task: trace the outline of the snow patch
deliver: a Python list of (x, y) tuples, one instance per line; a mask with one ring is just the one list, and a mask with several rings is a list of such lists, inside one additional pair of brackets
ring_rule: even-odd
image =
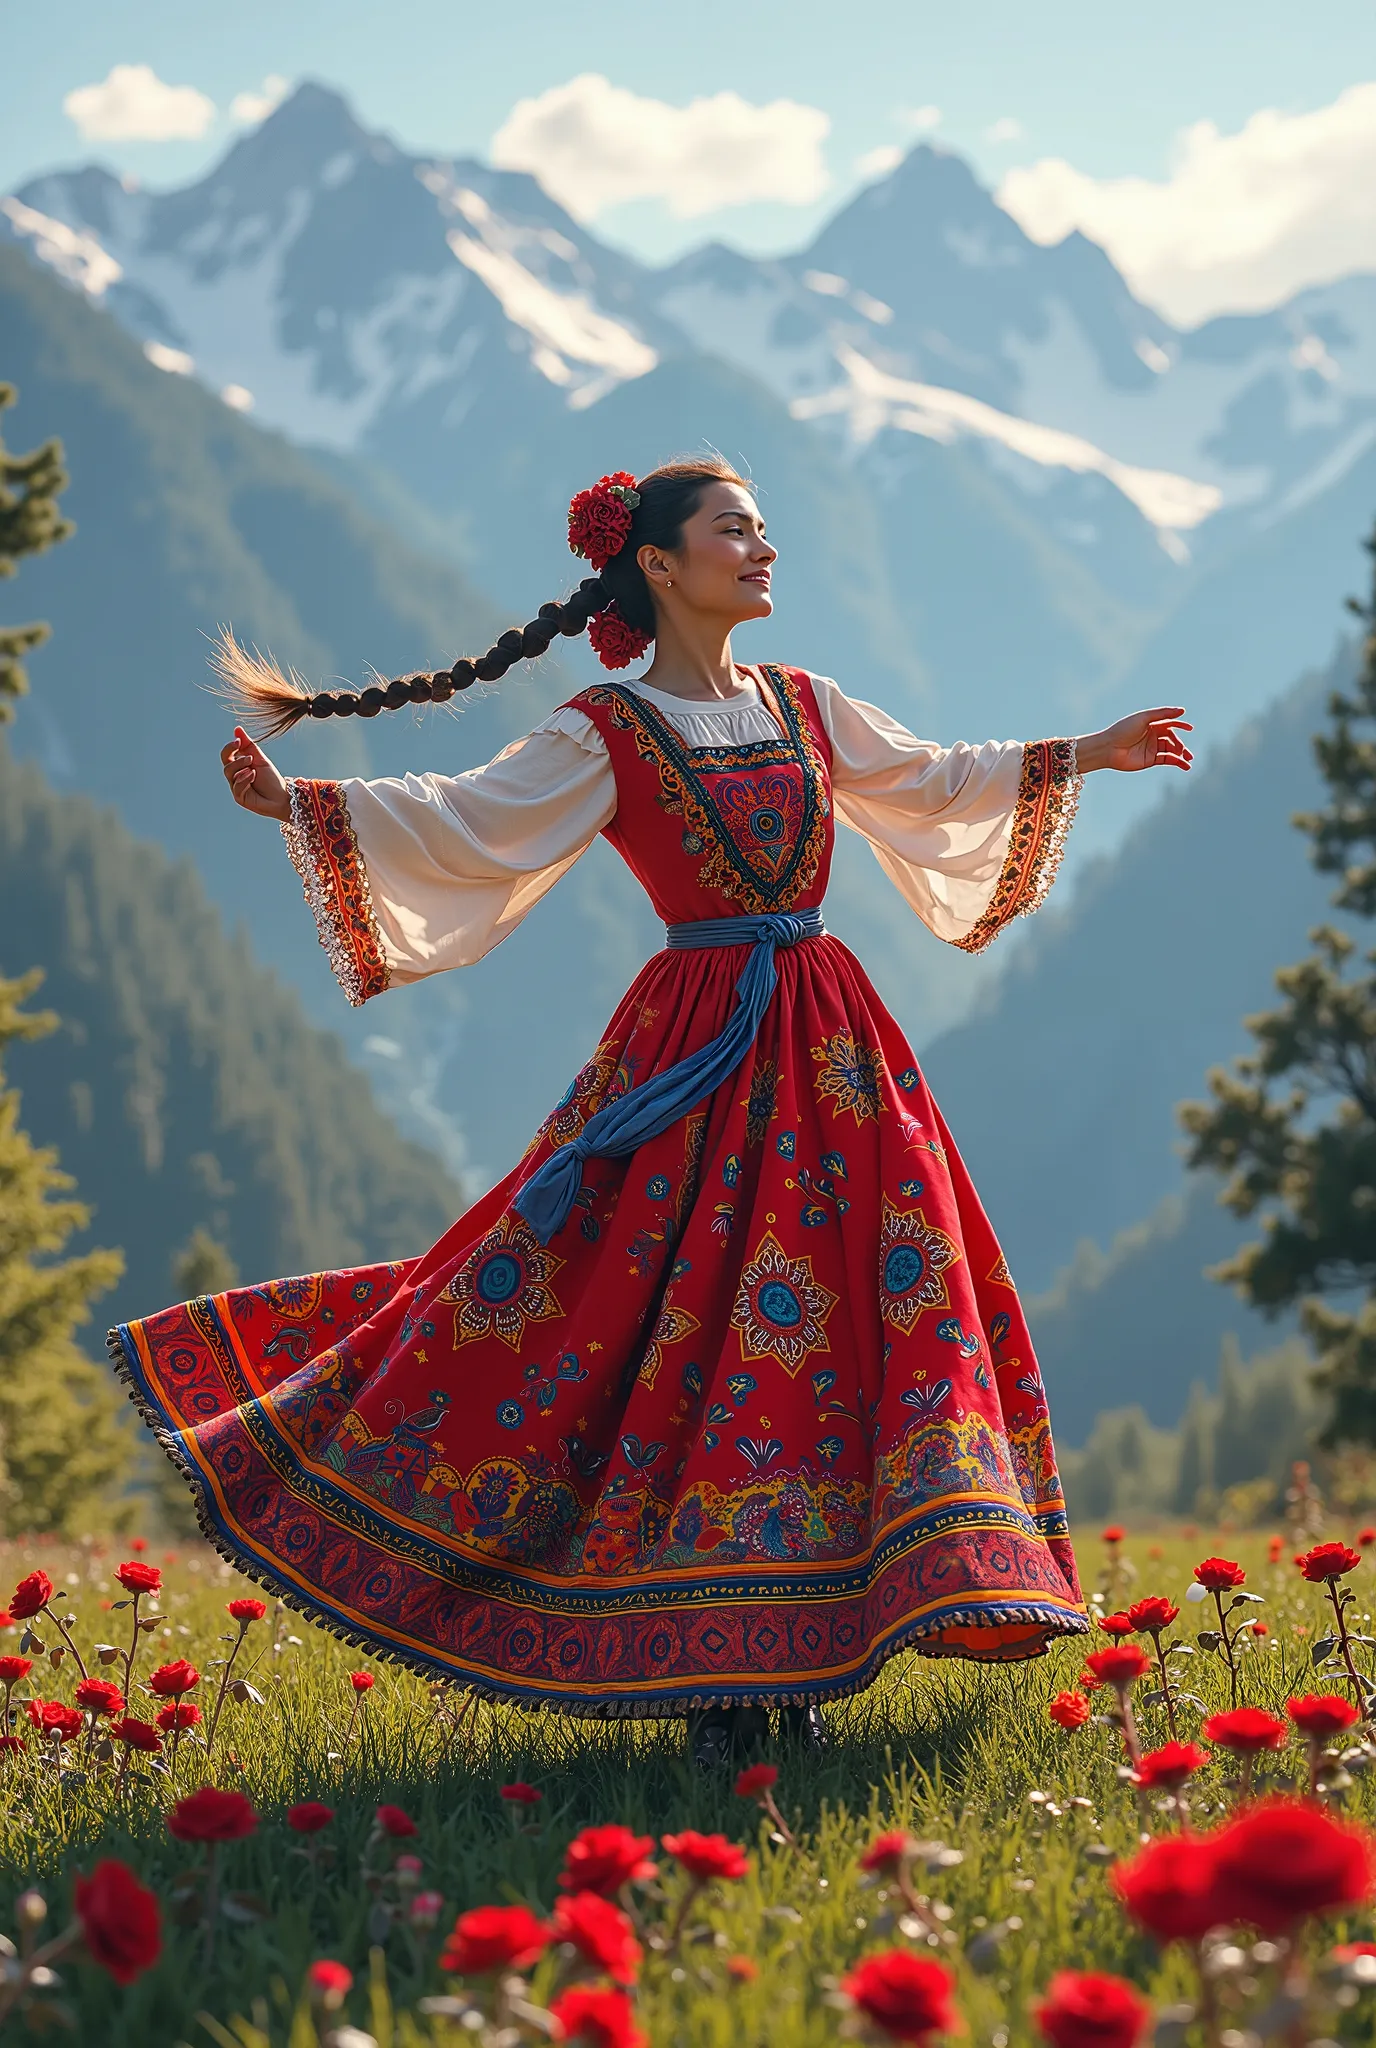
[(195, 359), (186, 352), (152, 340), (146, 340), (143, 345), (143, 355), (153, 366), (168, 373), (185, 376), (193, 374), (195, 367)]
[[(484, 283), (497, 300), (506, 318), (529, 334), (538, 351), (553, 352), (567, 369), (569, 359), (604, 373), (615, 382), (629, 381), (649, 373), (658, 365), (658, 353), (621, 324), (593, 307), (583, 294), (561, 294), (535, 276), (510, 250), (496, 248), (455, 228), (446, 237), (453, 254)], [(547, 352), (535, 366), (549, 377)], [(571, 381), (572, 371), (567, 379), (557, 376), (550, 381)]]
[(0, 199), (0, 208), (18, 235), (32, 238), (37, 257), (94, 299), (100, 299), (111, 285), (118, 283), (124, 274), (121, 264), (105, 250), (98, 238), (88, 230), (79, 230), (37, 211), (11, 196)]

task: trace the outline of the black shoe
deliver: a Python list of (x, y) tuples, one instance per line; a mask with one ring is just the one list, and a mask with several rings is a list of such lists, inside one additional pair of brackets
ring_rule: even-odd
[(689, 1716), (688, 1735), (689, 1752), (696, 1767), (704, 1772), (727, 1767), (740, 1761), (752, 1750), (761, 1746), (768, 1734), (768, 1720), (764, 1709), (752, 1706), (715, 1706)]
[(820, 1708), (815, 1702), (802, 1706), (785, 1706), (780, 1709), (779, 1724), (780, 1740), (808, 1754), (818, 1754), (829, 1748), (830, 1736)]

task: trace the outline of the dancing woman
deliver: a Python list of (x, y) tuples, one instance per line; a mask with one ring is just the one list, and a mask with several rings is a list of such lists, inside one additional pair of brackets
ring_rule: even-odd
[[(1179, 707), (1137, 714), (1087, 738), (940, 748), (807, 671), (734, 662), (731, 629), (770, 614), (773, 549), (749, 484), (716, 459), (607, 478), (572, 502), (569, 541), (596, 573), (480, 658), (355, 695), (307, 691), (227, 640), (223, 668), (244, 720), (221, 758), (236, 802), (279, 822), (337, 976), (351, 1003), (482, 957), (603, 832), (647, 890), (668, 932), (516, 1168), (415, 1259), (238, 1288), (119, 1327), (111, 1350), (136, 1402), (194, 1489), (204, 1528), (235, 1565), (350, 1641), (491, 1695), (583, 1714), (690, 1715), (699, 1762), (720, 1759), (776, 1705), (801, 1740), (822, 1739), (819, 1703), (866, 1686), (898, 1650), (989, 1660), (1024, 1658), (1086, 1625), (1037, 1363), (1013, 1281), (971, 1182), (900, 1030), (822, 915), (836, 816), (866, 837), (897, 890), (938, 937), (974, 953), (1046, 895), (1086, 771), (1190, 765)], [(615, 674), (655, 646), (646, 674), (585, 688), (482, 769), (366, 781), (284, 779), (248, 732), (444, 698), (584, 630)]]

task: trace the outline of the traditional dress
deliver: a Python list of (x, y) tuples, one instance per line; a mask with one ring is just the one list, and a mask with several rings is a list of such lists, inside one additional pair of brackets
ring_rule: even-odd
[[(866, 836), (891, 880), (936, 935), (974, 952), (1048, 890), (1078, 791), (1073, 740), (936, 748), (821, 677), (770, 667), (728, 703), (691, 703), (629, 681), (588, 688), (486, 767), (457, 776), (292, 784), (287, 842), (340, 982), (352, 1002), (479, 957), (501, 940), (601, 831), (622, 854), (671, 930), (517, 1166), (419, 1258), (267, 1283), (180, 1305), (112, 1333), (112, 1351), (137, 1403), (191, 1483), (209, 1536), (244, 1571), (369, 1651), (499, 1696), (576, 1712), (670, 1715), (713, 1703), (816, 1702), (864, 1687), (900, 1649), (992, 1660), (1026, 1657), (1085, 1624), (1040, 1373), (1001, 1249), (904, 1037), (847, 947), (819, 929), (836, 816)], [(752, 1033), (727, 1075), (643, 1142), (624, 1136), (641, 1103), (731, 1031)], [(620, 1157), (595, 1143), (610, 1121), (622, 1130)], [(563, 1174), (563, 1205), (534, 1195)]]

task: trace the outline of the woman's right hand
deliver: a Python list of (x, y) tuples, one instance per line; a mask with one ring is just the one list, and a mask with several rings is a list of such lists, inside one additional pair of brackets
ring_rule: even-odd
[(220, 751), (224, 773), (236, 803), (252, 812), (286, 822), (291, 814), (287, 781), (253, 739), (241, 728), (236, 728), (234, 739)]

